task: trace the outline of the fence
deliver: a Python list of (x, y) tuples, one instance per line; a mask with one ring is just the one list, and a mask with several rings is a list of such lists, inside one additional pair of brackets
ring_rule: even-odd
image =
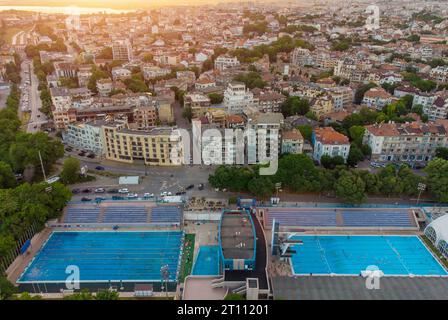
[(40, 231), (40, 229), (37, 223), (35, 223), (29, 227), (19, 240), (18, 240), (14, 249), (10, 250), (10, 252), (0, 258), (0, 275), (3, 275), (6, 271), (7, 269), (13, 262), (21, 253), (21, 249), (27, 240), (31, 240), (34, 236), (36, 234)]

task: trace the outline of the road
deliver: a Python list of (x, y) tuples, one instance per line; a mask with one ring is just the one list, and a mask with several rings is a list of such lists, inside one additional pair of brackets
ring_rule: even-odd
[(27, 132), (32, 133), (38, 132), (42, 124), (47, 122), (46, 116), (40, 111), (42, 105), (39, 92), (38, 90), (39, 82), (37, 77), (34, 73), (34, 68), (32, 63), (29, 63), (29, 77), (30, 81), (29, 92), (29, 104), (31, 112), (29, 122), (27, 128)]

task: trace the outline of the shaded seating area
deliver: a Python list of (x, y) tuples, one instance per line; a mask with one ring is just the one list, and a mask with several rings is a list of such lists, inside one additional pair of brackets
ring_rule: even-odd
[(104, 216), (101, 222), (106, 223), (147, 223), (148, 215), (147, 209), (143, 206), (111, 206), (105, 208)]
[(414, 225), (408, 212), (406, 211), (392, 211), (370, 212), (366, 213), (365, 211), (346, 211), (342, 213), (343, 220), (345, 226), (358, 227), (371, 227), (375, 226), (386, 227), (413, 227)]
[(337, 226), (336, 217), (336, 213), (333, 211), (314, 211), (310, 212), (302, 211), (286, 211), (276, 210), (269, 212), (268, 221), (269, 225), (272, 225), (273, 218), (277, 221), (283, 226), (321, 226), (326, 227)]
[(68, 209), (67, 207), (67, 212), (63, 222), (68, 223), (97, 223), (100, 213), (100, 208), (96, 207), (69, 207)]
[(150, 222), (153, 223), (180, 223), (181, 219), (181, 210), (179, 207), (175, 206), (160, 206), (152, 208)]

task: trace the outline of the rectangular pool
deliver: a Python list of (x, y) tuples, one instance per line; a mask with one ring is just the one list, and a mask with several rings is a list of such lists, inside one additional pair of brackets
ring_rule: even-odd
[(183, 233), (179, 231), (119, 232), (53, 232), (20, 277), (18, 283), (45, 282), (64, 282), (67, 278), (66, 268), (70, 265), (78, 266), (80, 273), (80, 282), (137, 281), (161, 281), (161, 267), (167, 265), (169, 272), (169, 280), (176, 281), (179, 263)]
[(197, 258), (196, 258), (192, 273), (192, 275), (220, 275), (219, 264), (219, 246), (200, 246), (199, 249)]
[(302, 245), (292, 245), (291, 248), (297, 252), (292, 255), (291, 261), (293, 273), (297, 275), (324, 274), (358, 275), (369, 266), (376, 266), (386, 275), (405, 275), (434, 276), (447, 275), (447, 272), (427, 249), (417, 236), (359, 236), (311, 235), (309, 236), (293, 236), (292, 239), (304, 241)]

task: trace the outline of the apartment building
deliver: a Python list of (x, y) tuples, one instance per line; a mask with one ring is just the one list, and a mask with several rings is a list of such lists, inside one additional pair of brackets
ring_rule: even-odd
[(313, 65), (313, 58), (311, 54), (310, 50), (302, 48), (295, 48), (291, 53), (291, 61), (293, 65), (300, 66), (308, 66)]
[(211, 104), (210, 99), (209, 97), (203, 94), (197, 93), (189, 93), (191, 94), (186, 94), (184, 97), (184, 108), (190, 107), (192, 111), (193, 117), (199, 117), (205, 115), (207, 111)]
[(284, 116), (280, 113), (257, 113), (248, 117), (247, 128), (247, 147), (246, 145), (248, 163), (260, 163), (267, 158), (278, 157), (281, 151), (280, 137), (281, 127), (284, 121)]
[(447, 143), (447, 133), (445, 128), (442, 124), (415, 122), (401, 124), (391, 122), (366, 126), (363, 143), (369, 145), (372, 150), (372, 160), (382, 162), (407, 162), (411, 164), (418, 162), (425, 162), (429, 161), (433, 158), (438, 147), (446, 147)]
[(362, 104), (366, 105), (371, 108), (376, 108), (374, 109), (380, 110), (390, 103), (394, 100), (394, 97), (387, 92), (387, 91), (382, 88), (375, 87), (367, 91), (364, 95), (362, 102)]
[(434, 68), (430, 71), (430, 75), (436, 82), (441, 83), (448, 83), (448, 66), (436, 66), (438, 67)]
[(284, 95), (274, 91), (271, 91), (267, 92), (262, 92), (259, 94), (254, 96), (255, 99), (258, 100), (258, 109), (262, 112), (280, 112), (281, 110), (281, 104), (287, 99)]
[(138, 106), (133, 109), (133, 118), (135, 127), (139, 129), (140, 130), (148, 129), (148, 128), (156, 126), (158, 122), (158, 116), (157, 107), (154, 105), (141, 105), (143, 106)]
[(326, 95), (313, 99), (310, 106), (310, 111), (312, 111), (316, 116), (319, 119), (323, 118), (326, 115), (332, 112), (334, 107), (333, 101), (331, 97), (327, 95)]
[(105, 157), (110, 160), (131, 163), (135, 161), (141, 161), (148, 165), (171, 166), (177, 166), (183, 164), (183, 154), (182, 139), (179, 131), (171, 127), (158, 127), (143, 131), (129, 129), (128, 125), (124, 123), (116, 123), (103, 125), (104, 149)]
[(113, 60), (126, 61), (131, 61), (133, 58), (132, 47), (128, 39), (125, 39), (121, 40), (117, 40), (113, 42), (112, 46)]
[(331, 157), (340, 156), (346, 161), (350, 150), (350, 143), (348, 137), (338, 132), (331, 127), (319, 127), (314, 129), (312, 136), (312, 142), (314, 147), (313, 152), (313, 159), (314, 159), (320, 162), (322, 156), (327, 155)]
[(101, 155), (103, 152), (103, 146), (102, 131), (101, 126), (106, 122), (102, 121), (96, 121), (92, 122), (81, 122), (70, 124), (68, 124), (66, 132), (63, 132), (63, 141), (69, 145), (83, 150), (89, 151), (97, 155)]
[(224, 92), (224, 98), (223, 102), (226, 109), (229, 114), (242, 113), (245, 107), (254, 106), (254, 96), (252, 92), (246, 88), (245, 84), (236, 82), (230, 82)]
[(301, 154), (303, 151), (304, 139), (299, 130), (295, 129), (293, 129), (289, 131), (283, 131), (281, 137), (281, 153), (284, 154), (286, 153), (291, 154)]
[(333, 110), (335, 111), (339, 111), (352, 105), (354, 98), (354, 93), (353, 89), (349, 87), (345, 87), (341, 86), (341, 87), (326, 88), (326, 93), (332, 98), (333, 104)]
[(215, 60), (214, 64), (214, 68), (221, 71), (231, 68), (236, 67), (240, 65), (240, 63), (236, 57), (234, 57), (227, 55), (219, 55)]

